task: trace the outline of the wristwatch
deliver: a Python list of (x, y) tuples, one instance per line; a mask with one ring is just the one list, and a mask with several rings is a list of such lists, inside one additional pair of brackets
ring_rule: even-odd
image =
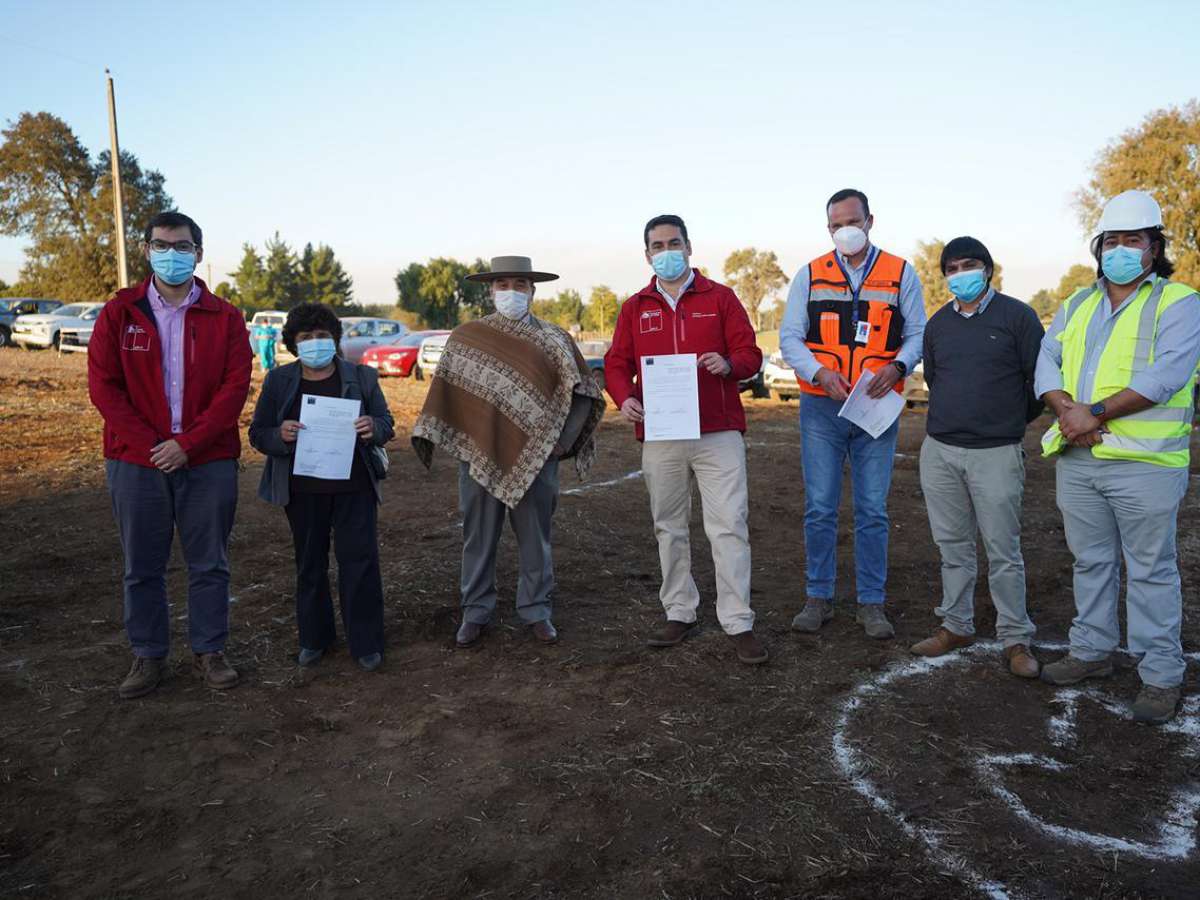
[(898, 360), (894, 360), (890, 363), (897, 368), (902, 378), (907, 376), (908, 372), (908, 368), (906, 364)]
[(1103, 419), (1106, 412), (1106, 408), (1104, 402), (1099, 402), (1091, 405), (1088, 412), (1098, 419)]

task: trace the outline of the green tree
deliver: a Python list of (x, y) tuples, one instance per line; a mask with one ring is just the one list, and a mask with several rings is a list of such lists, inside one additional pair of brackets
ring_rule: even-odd
[(343, 307), (353, 302), (352, 280), (334, 254), (333, 249), (321, 243), (314, 249), (312, 243), (307, 243), (299, 260), (299, 272), (302, 283), (301, 292), (305, 301), (323, 303), (336, 308)]
[(424, 321), (424, 301), (420, 292), (420, 286), (425, 267), (421, 263), (413, 262), (404, 269), (398, 271), (394, 279), (397, 289), (398, 305), (401, 309), (418, 316)]
[(607, 334), (611, 334), (615, 327), (620, 302), (614, 291), (606, 285), (598, 285), (591, 289), (589, 300), (583, 311), (582, 324), (585, 330)]
[[(951, 295), (940, 267), (940, 261), (945, 242), (939, 239), (935, 239), (928, 241), (918, 241), (917, 251), (911, 261), (922, 284), (926, 314), (930, 316), (951, 300)], [(995, 262), (991, 285), (998, 291), (1002, 289), (1002, 266)]]
[(267, 240), (264, 245), (265, 253), (263, 263), (263, 287), (264, 299), (275, 308), (286, 311), (304, 300), (304, 286), (300, 275), (298, 258), (277, 231), (272, 238)]
[(266, 294), (265, 273), (262, 258), (252, 244), (246, 242), (243, 246), (243, 255), (238, 267), (234, 272), (228, 273), (233, 280), (232, 294), (228, 299), (236, 301), (243, 308), (256, 311), (271, 306)]
[(1175, 280), (1200, 287), (1200, 101), (1192, 100), (1180, 107), (1171, 107), (1150, 113), (1139, 126), (1124, 133), (1101, 151), (1094, 165), (1088, 185), (1077, 192), (1075, 204), (1087, 236), (1093, 233), (1103, 207), (1108, 199), (1125, 190), (1138, 189), (1151, 191), (1162, 210), (1165, 230), (1171, 241), (1169, 253), (1176, 265)]
[(1074, 264), (1062, 277), (1056, 289), (1043, 289), (1036, 292), (1030, 300), (1030, 305), (1041, 318), (1048, 318), (1054, 315), (1063, 302), (1079, 289), (1092, 284), (1096, 281), (1095, 267), (1082, 264)]
[(478, 318), (491, 313), (493, 309), (487, 284), (465, 280), (467, 275), (488, 271), (489, 265), (480, 259), (469, 265), (451, 258), (438, 257), (423, 264), (414, 262), (398, 272), (394, 279), (397, 290), (399, 307), (416, 316), (430, 328), (451, 328), (466, 319)]
[[(24, 113), (2, 133), (4, 140), (0, 147), (0, 233), (29, 239), (20, 276), (22, 287), (32, 295), (70, 299), (102, 299), (110, 295), (117, 284), (110, 156), (105, 150), (94, 161), (69, 126), (55, 115), (44, 113)], [(153, 214), (173, 206), (164, 189), (164, 177), (156, 171), (143, 170), (133, 153), (123, 152), (120, 159), (126, 229), (127, 265), (132, 279), (144, 278), (149, 272), (140, 250), (141, 229)]]
[(534, 299), (532, 306), (533, 314), (539, 318), (567, 328), (581, 324), (585, 307), (579, 292), (571, 289), (566, 289), (558, 292), (554, 297), (542, 300)]
[(760, 251), (750, 247), (733, 251), (725, 260), (724, 271), (726, 279), (748, 311), (756, 329), (762, 329), (761, 311), (764, 301), (787, 284), (787, 277), (779, 266), (776, 254), (772, 251)]
[(462, 265), (461, 285), (462, 295), (461, 299), (462, 317), (467, 319), (480, 318), (493, 312), (494, 310), (489, 287), (486, 283), (465, 280), (466, 275), (490, 271), (490, 264), (478, 257), (471, 265)]

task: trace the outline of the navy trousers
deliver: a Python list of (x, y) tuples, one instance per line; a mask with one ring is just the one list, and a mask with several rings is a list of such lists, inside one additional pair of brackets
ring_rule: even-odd
[(231, 458), (168, 473), (118, 460), (106, 460), (106, 475), (124, 554), (124, 614), (126, 630), (135, 657), (166, 658), (170, 642), (170, 619), (166, 585), (166, 572), (176, 528), (179, 533), (188, 575), (189, 640), (194, 653), (223, 652), (227, 640), (230, 573), (227, 550), (237, 505), (237, 462)]
[(328, 570), (331, 531), (338, 568), (339, 599), (344, 630), (351, 655), (359, 658), (384, 651), (383, 598), (377, 532), (377, 503), (374, 489), (348, 493), (328, 494), (293, 492), (285, 509), (293, 535), (297, 572), (296, 605), (300, 647), (312, 650), (326, 649), (335, 639), (335, 624)]

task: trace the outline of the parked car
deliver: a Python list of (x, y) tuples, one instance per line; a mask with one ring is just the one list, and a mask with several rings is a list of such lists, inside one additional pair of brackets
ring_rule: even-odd
[(27, 315), (45, 314), (63, 305), (62, 301), (24, 298), (0, 299), (0, 348), (8, 346), (11, 342), (11, 336), (13, 324), (18, 316)]
[(414, 375), (418, 381), (427, 376), (433, 376), (449, 336), (449, 333), (425, 338), (419, 347)]
[(611, 341), (601, 340), (593, 341), (579, 341), (577, 345), (601, 391), (605, 390), (606, 382), (604, 364), (604, 356), (611, 345)]
[(341, 319), (343, 330), (340, 346), (342, 357), (349, 362), (360, 363), (363, 355), (369, 348), (382, 344), (390, 344), (409, 332), (408, 327), (399, 321), (366, 317), (348, 317)]
[(94, 329), (94, 322), (83, 325), (60, 328), (59, 352), (87, 352), (89, 342)]
[(739, 391), (742, 392), (750, 391), (752, 397), (760, 399), (766, 398), (770, 396), (770, 392), (765, 384), (765, 377), (766, 357), (760, 363), (760, 370), (755, 374), (739, 381)]
[(765, 360), (762, 375), (764, 388), (775, 398), (783, 401), (799, 398), (801, 391), (793, 368), (784, 361), (781, 352), (776, 351)]
[(448, 335), (450, 331), (438, 330), (408, 332), (390, 344), (374, 346), (367, 349), (362, 356), (361, 362), (378, 370), (380, 376), (393, 375), (403, 377), (410, 377), (416, 367), (418, 354), (425, 339), (433, 336)]
[(93, 324), (103, 307), (103, 303), (75, 303), (58, 307), (44, 314), (24, 314), (16, 319), (12, 328), (12, 339), (14, 343), (27, 348), (58, 348), (61, 329), (89, 325)]

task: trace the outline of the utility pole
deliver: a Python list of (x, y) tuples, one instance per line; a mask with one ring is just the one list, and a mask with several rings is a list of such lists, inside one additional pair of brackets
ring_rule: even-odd
[(110, 133), (115, 232), (115, 243), (117, 259), (118, 288), (127, 288), (129, 283), (126, 252), (122, 189), (119, 167), (120, 156), (116, 116), (114, 86), (110, 71), (106, 67), (107, 93)]

